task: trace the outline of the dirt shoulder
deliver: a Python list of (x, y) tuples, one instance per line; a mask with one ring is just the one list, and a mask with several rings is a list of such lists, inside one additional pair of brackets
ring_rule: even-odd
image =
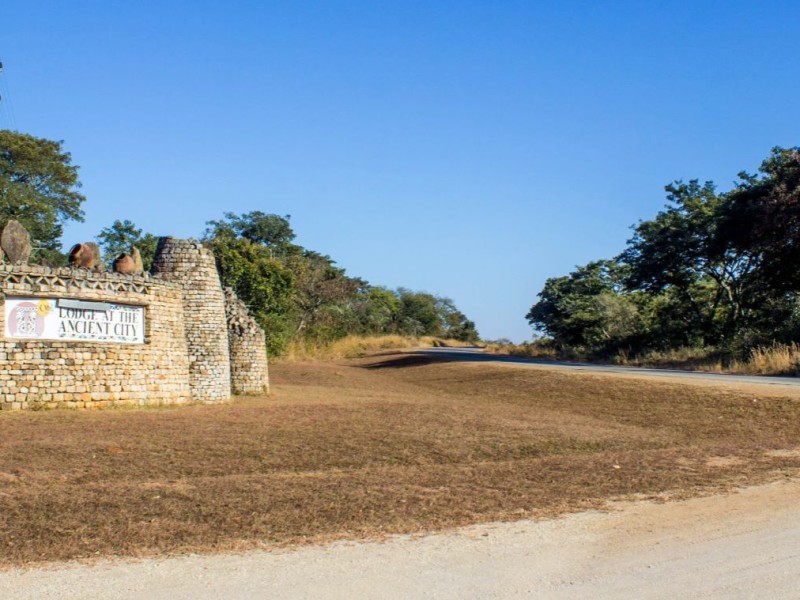
[(0, 588), (8, 599), (141, 598), (201, 599), (226, 597), (247, 598), (520, 598), (765, 598), (794, 597), (800, 564), (800, 505), (800, 482), (787, 480), (719, 496), (697, 498), (673, 503), (629, 502), (615, 504), (611, 513), (586, 512), (557, 519), (484, 524), (423, 536), (396, 536), (382, 543), (339, 543), (296, 550), (101, 562), (89, 566), (76, 564), (56, 568), (0, 572)]

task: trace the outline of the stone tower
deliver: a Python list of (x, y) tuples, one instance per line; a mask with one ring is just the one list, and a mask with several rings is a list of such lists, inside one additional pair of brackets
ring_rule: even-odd
[(159, 241), (152, 269), (152, 276), (177, 283), (183, 286), (183, 301), (184, 323), (189, 355), (189, 379), (193, 400), (203, 402), (224, 402), (231, 398), (231, 376), (229, 347), (224, 296), (213, 255), (196, 240), (186, 240), (163, 236)]
[(265, 332), (250, 314), (246, 305), (239, 299), (231, 288), (225, 288), (225, 305), (228, 329), (229, 348), (231, 363), (231, 385), (234, 394), (260, 395), (269, 392), (269, 386), (267, 352)]

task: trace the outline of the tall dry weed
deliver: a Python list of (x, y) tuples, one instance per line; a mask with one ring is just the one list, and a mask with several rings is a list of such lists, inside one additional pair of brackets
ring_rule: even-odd
[(796, 375), (800, 370), (800, 345), (792, 343), (787, 345), (779, 344), (767, 347), (759, 347), (752, 350), (747, 361), (743, 362), (734, 362), (730, 368), (731, 372), (746, 374), (779, 375)]
[(505, 343), (499, 344), (495, 343), (486, 345), (486, 351), (495, 354), (506, 355), (530, 358), (538, 358), (555, 359), (562, 358), (558, 353), (556, 349), (551, 346), (534, 341), (535, 342), (525, 342), (521, 344)]
[(296, 342), (290, 345), (285, 355), (280, 359), (289, 362), (316, 360), (332, 360), (346, 358), (362, 357), (367, 355), (386, 350), (398, 350), (431, 347), (461, 347), (469, 345), (457, 340), (441, 339), (428, 336), (419, 337), (396, 335), (372, 336), (361, 336), (351, 335), (336, 341), (327, 343), (303, 342)]
[(624, 353), (618, 354), (612, 361), (616, 364), (626, 366), (656, 367), (717, 372), (725, 372), (726, 368), (721, 353), (714, 348), (701, 348), (688, 346), (661, 351), (652, 351), (639, 355), (629, 356)]
[(795, 375), (800, 373), (800, 345), (793, 343), (787, 345), (780, 344), (752, 349), (746, 360), (727, 359), (724, 354), (715, 349), (684, 347), (666, 351), (652, 352), (634, 357), (620, 355), (615, 359), (615, 363), (632, 366), (640, 366), (674, 368), (726, 373), (761, 375)]

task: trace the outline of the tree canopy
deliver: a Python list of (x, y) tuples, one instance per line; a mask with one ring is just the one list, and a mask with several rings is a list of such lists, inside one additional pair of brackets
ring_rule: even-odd
[(532, 325), (555, 342), (597, 354), (634, 353), (688, 346), (717, 348), (733, 356), (742, 356), (758, 345), (799, 340), (800, 278), (796, 266), (800, 258), (800, 149), (774, 148), (755, 175), (742, 172), (733, 189), (720, 194), (713, 182), (677, 181), (666, 186), (668, 205), (652, 219), (638, 223), (624, 251), (614, 259), (586, 264), (567, 276), (549, 279), (526, 317)]
[(796, 292), (800, 287), (800, 271), (797, 267), (800, 262), (800, 148), (774, 148), (771, 154), (761, 165), (757, 174), (739, 173), (740, 182), (728, 196), (728, 201), (721, 212), (720, 238), (727, 239), (736, 251), (751, 256), (752, 266), (764, 283), (773, 288)]
[(7, 130), (0, 130), (0, 228), (12, 218), (18, 221), (30, 232), (34, 249), (34, 259), (45, 264), (62, 264), (65, 259), (60, 250), (64, 223), (71, 221), (83, 221), (84, 216), (81, 206), (85, 199), (79, 192), (78, 166), (72, 164), (71, 155), (63, 149), (63, 142), (57, 142)]
[(207, 237), (212, 237), (222, 234), (235, 237), (240, 237), (254, 243), (259, 244), (269, 249), (274, 253), (283, 254), (299, 251), (299, 247), (293, 245), (292, 242), (296, 236), (290, 224), (290, 215), (282, 216), (264, 213), (260, 211), (253, 211), (240, 215), (230, 212), (226, 212), (223, 219), (208, 222)]
[(150, 271), (158, 242), (158, 237), (149, 233), (143, 233), (142, 229), (137, 227), (129, 220), (115, 220), (110, 227), (103, 228), (96, 238), (103, 253), (103, 258), (105, 262), (110, 264), (119, 254), (130, 253), (133, 246), (139, 249), (145, 271)]
[(456, 308), (452, 300), (423, 292), (414, 292), (406, 289), (392, 290), (371, 286), (362, 279), (350, 276), (329, 257), (294, 243), (295, 235), (289, 222), (289, 217), (255, 211), (240, 215), (226, 213), (223, 219), (209, 222), (203, 241), (214, 251), (223, 284), (232, 287), (267, 331), (271, 354), (281, 354), (291, 342), (324, 343), (351, 334), (393, 334), (444, 336), (471, 341), (479, 339), (475, 324)]
[[(253, 211), (243, 214), (225, 212), (222, 219), (209, 221), (202, 241), (213, 251), (223, 285), (232, 287), (267, 333), (270, 353), (280, 354), (293, 342), (324, 343), (351, 334), (400, 334), (446, 336), (469, 341), (478, 340), (475, 325), (447, 298), (404, 289), (392, 290), (371, 286), (364, 280), (351, 276), (330, 257), (297, 245), (289, 217)], [(81, 206), (85, 199), (79, 192), (78, 169), (61, 143), (0, 129), (0, 229), (12, 218), (18, 221), (30, 232), (34, 248), (33, 260), (48, 265), (61, 265), (67, 261), (60, 247), (64, 224), (69, 221), (83, 221)], [(130, 253), (133, 245), (139, 249), (145, 270), (150, 270), (159, 238), (136, 227), (133, 221), (117, 219), (96, 236), (105, 261), (109, 263), (122, 253)]]

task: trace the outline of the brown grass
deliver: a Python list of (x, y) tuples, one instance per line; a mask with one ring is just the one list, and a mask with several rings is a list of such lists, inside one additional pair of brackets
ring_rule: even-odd
[(532, 358), (561, 359), (566, 358), (558, 353), (555, 348), (546, 344), (535, 341), (533, 342), (525, 342), (521, 344), (505, 343), (490, 343), (486, 345), (486, 351), (495, 354)]
[(764, 347), (758, 347), (752, 350), (746, 360), (728, 360), (717, 351), (712, 349), (694, 348), (681, 348), (664, 352), (652, 352), (636, 358), (618, 357), (617, 364), (641, 366), (679, 368), (712, 372), (760, 375), (797, 375), (800, 370), (800, 345), (793, 343), (788, 345), (780, 344)]
[(729, 361), (724, 361), (722, 355), (713, 348), (682, 347), (664, 351), (652, 351), (638, 356), (630, 357), (622, 353), (615, 357), (613, 363), (620, 365), (678, 369), (720, 373), (732, 371), (728, 368)]
[(362, 357), (386, 350), (397, 350), (430, 347), (464, 347), (470, 345), (457, 340), (436, 338), (429, 336), (416, 337), (398, 335), (364, 336), (351, 335), (336, 341), (325, 344), (305, 341), (294, 342), (278, 360), (288, 362), (293, 362), (315, 360), (333, 360), (337, 359)]
[(638, 496), (661, 498), (704, 493), (796, 472), (800, 465), (800, 401), (656, 382), (473, 363), (434, 363), (423, 357), (401, 354), (341, 363), (283, 363), (273, 369), (273, 395), (266, 399), (239, 399), (231, 405), (93, 412), (0, 413), (0, 563), (7, 565), (98, 556), (204, 552), (429, 530), (484, 521), (550, 515), (602, 505), (611, 498)]
[(784, 375), (797, 375), (800, 370), (800, 345), (793, 343), (789, 345), (776, 345), (769, 347), (763, 347), (752, 350), (749, 359), (744, 363), (735, 363), (731, 366), (731, 370), (738, 373)]

